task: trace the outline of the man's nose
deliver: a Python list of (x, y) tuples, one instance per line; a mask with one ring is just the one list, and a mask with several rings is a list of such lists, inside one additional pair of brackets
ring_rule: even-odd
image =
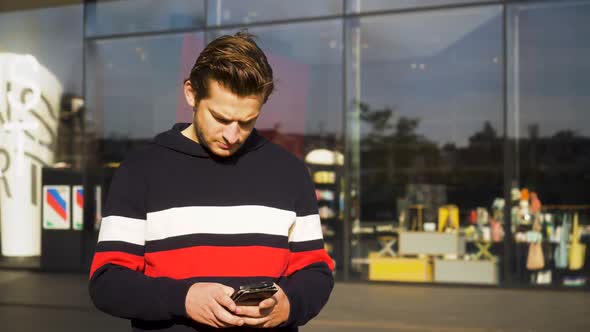
[(237, 122), (233, 122), (228, 125), (224, 128), (223, 135), (224, 139), (228, 142), (227, 143), (231, 145), (237, 143), (237, 142), (239, 138), (239, 129), (238, 124)]

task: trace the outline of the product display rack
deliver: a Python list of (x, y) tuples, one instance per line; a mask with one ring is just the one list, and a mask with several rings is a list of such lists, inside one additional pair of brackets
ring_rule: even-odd
[(326, 249), (333, 260), (335, 264), (335, 269), (338, 269), (343, 260), (343, 243), (341, 236), (343, 233), (343, 218), (341, 185), (342, 177), (341, 166), (335, 165), (327, 165), (307, 164), (315, 187), (319, 213), (322, 225), (322, 231)]

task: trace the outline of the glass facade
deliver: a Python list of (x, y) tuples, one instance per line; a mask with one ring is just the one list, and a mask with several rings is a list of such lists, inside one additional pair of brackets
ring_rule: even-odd
[[(82, 5), (0, 12), (0, 84), (1, 144), (2, 265), (15, 264), (11, 257), (42, 256), (50, 249), (40, 242), (41, 229), (45, 241), (55, 234), (42, 207), (48, 194), (59, 192), (57, 171), (75, 174), (76, 182), (90, 189), (81, 227), (83, 242), (96, 236), (96, 222), (112, 173), (127, 153), (177, 122), (189, 122), (192, 114), (183, 97), (182, 84), (200, 51), (215, 37), (245, 29), (255, 34), (275, 73), (276, 87), (257, 124), (258, 131), (305, 161), (314, 180), (326, 247), (336, 264), (337, 278), (382, 281), (562, 287), (587, 286), (590, 271), (584, 246), (590, 239), (590, 179), (589, 98), (590, 56), (590, 4), (583, 1), (494, 1), (470, 0), (407, 1), (338, 0), (296, 2), (255, 0), (151, 1), (90, 1)], [(7, 211), (25, 204), (31, 211), (29, 228), (15, 228)], [(28, 252), (21, 248), (9, 249), (11, 234), (27, 233), (32, 242)], [(62, 230), (76, 231), (75, 196), (71, 196), (72, 219)], [(9, 189), (24, 178), (30, 190), (19, 194)], [(42, 131), (23, 127), (25, 115), (32, 119)], [(41, 87), (30, 86), (31, 78), (43, 76)], [(34, 100), (42, 100), (37, 108), (29, 107)], [(27, 175), (16, 174), (17, 164)], [(19, 100), (12, 91), (22, 89)]]
[[(371, 244), (389, 232), (369, 231), (387, 225), (410, 230), (422, 230), (424, 223), (438, 223), (438, 207), (453, 204), (460, 207), (459, 220), (466, 220), (470, 210), (490, 205), (495, 197), (502, 197), (503, 169), (501, 155), (503, 105), (502, 72), (503, 65), (502, 40), (502, 8), (498, 6), (361, 17), (350, 22), (350, 29), (358, 31), (358, 38), (351, 39), (351, 47), (358, 50), (353, 65), (360, 68), (352, 80), (358, 80), (347, 101), (358, 108), (359, 149), (360, 153), (359, 226), (353, 232), (360, 248), (352, 251), (360, 258), (366, 257)], [(418, 208), (423, 213), (421, 218), (413, 218)]]
[(181, 83), (187, 78), (194, 61), (195, 54), (199, 54), (204, 46), (204, 34), (200, 32), (190, 33), (94, 40), (87, 43), (86, 80), (86, 95), (88, 107), (93, 110), (88, 115), (88, 121), (93, 124), (98, 142), (98, 154), (102, 163), (121, 162), (130, 145), (145, 143), (153, 138), (154, 134), (167, 130), (173, 122), (191, 121), (192, 110), (186, 105)]
[(204, 10), (204, 0), (170, 0), (166, 1), (152, 0), (110, 1), (99, 1), (89, 2), (86, 6), (86, 17), (85, 32), (87, 37), (147, 32), (197, 28), (203, 27), (205, 23)]
[(209, 26), (217, 26), (247, 24), (258, 22), (285, 20), (327, 16), (336, 15), (341, 15), (343, 11), (343, 4), (341, 0), (326, 0), (322, 1), (306, 0), (295, 1), (283, 0), (251, 0), (247, 1), (233, 0), (210, 0), (208, 3), (207, 21)]
[[(587, 60), (590, 53), (590, 41), (582, 36), (590, 31), (590, 2), (569, 2), (525, 4), (510, 6), (508, 18), (509, 30), (507, 51), (509, 55), (508, 126), (510, 158), (508, 172), (511, 187), (537, 193), (542, 206), (539, 215), (540, 225), (534, 225), (537, 219), (526, 217), (535, 214), (533, 205), (523, 204), (523, 198), (513, 200), (512, 217), (514, 235), (515, 269), (512, 275), (517, 283), (543, 282), (543, 274), (550, 275), (554, 284), (577, 285), (585, 283), (590, 271), (585, 250), (576, 243), (588, 243), (590, 208), (588, 201), (590, 194), (590, 132), (588, 107), (589, 103), (590, 67)], [(527, 236), (537, 226), (542, 236), (542, 249), (546, 263), (544, 268), (532, 271), (525, 268), (530, 246)]]
[[(398, 0), (394, 1), (384, 0), (346, 0), (346, 7), (347, 13), (361, 13), (376, 12), (388, 10), (411, 9), (426, 7), (439, 7), (450, 6), (481, 2), (495, 2), (489, 0)], [(499, 0), (495, 1), (500, 2)]]

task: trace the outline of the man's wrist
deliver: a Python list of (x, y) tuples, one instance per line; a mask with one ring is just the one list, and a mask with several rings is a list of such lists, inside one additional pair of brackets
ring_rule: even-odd
[(277, 285), (282, 291), (282, 295), (283, 299), (280, 301), (284, 303), (281, 305), (286, 305), (286, 309), (281, 310), (285, 312), (285, 316), (280, 318), (282, 321), (279, 325), (279, 327), (290, 325), (295, 321), (295, 319), (293, 309), (292, 297), (290, 297), (289, 290), (285, 288), (286, 284), (280, 285), (281, 284)]
[(166, 298), (168, 309), (171, 315), (175, 317), (188, 317), (187, 310), (187, 303), (188, 295), (190, 288), (194, 283), (182, 280), (171, 280), (170, 284), (167, 290)]
[(291, 310), (291, 304), (289, 298), (285, 292), (283, 291), (284, 302), (286, 307), (286, 315), (283, 322), (289, 321), (288, 320), (290, 316)]

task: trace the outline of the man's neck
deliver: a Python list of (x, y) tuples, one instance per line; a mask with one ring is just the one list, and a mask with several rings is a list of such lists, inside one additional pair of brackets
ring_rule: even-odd
[(181, 131), (182, 134), (186, 137), (197, 143), (199, 143), (194, 126), (195, 125), (191, 123), (188, 127)]

